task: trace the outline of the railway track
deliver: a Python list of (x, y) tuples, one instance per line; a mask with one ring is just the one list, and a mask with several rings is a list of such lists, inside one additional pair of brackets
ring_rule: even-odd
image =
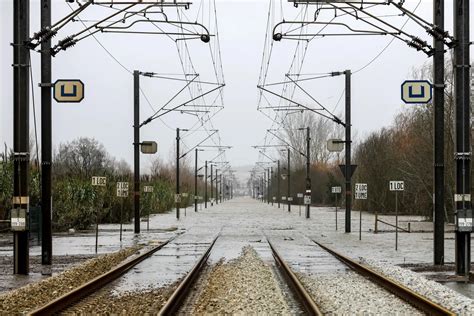
[(176, 237), (176, 236), (169, 239), (163, 243), (146, 251), (130, 260), (126, 261), (107, 272), (74, 289), (52, 301), (36, 309), (29, 312), (28, 315), (47, 315), (58, 314), (82, 300), (88, 297), (114, 281), (136, 266), (173, 241)]
[(159, 315), (173, 315), (177, 313), (186, 297), (189, 293), (194, 283), (199, 276), (207, 261), (210, 255), (212, 249), (219, 236), (217, 236), (210, 245), (198, 261), (172, 294), (165, 304), (159, 312)]
[[(291, 270), (289, 266), (278, 253), (271, 243), (267, 240), (273, 256), (278, 267), (287, 283), (288, 287), (292, 290), (294, 295), (301, 307), (303, 307), (308, 315), (323, 315), (311, 296), (306, 290), (296, 276)], [(210, 255), (213, 246), (215, 242), (215, 240), (178, 287), (160, 311), (158, 315), (175, 315), (182, 308), (182, 304), (193, 287), (193, 284), (199, 276), (206, 263), (207, 259)]]
[[(109, 284), (138, 264), (171, 242), (175, 238), (171, 238), (158, 246), (154, 247), (134, 258), (121, 264), (115, 268), (39, 308), (30, 312), (28, 315), (46, 315), (57, 314)], [(317, 242), (312, 240), (317, 245), (357, 273), (397, 296), (403, 300), (429, 315), (455, 315), (454, 313), (416, 293), (404, 286), (392, 280)], [(193, 285), (199, 277), (219, 236), (218, 234), (212, 241), (164, 304), (159, 311), (159, 315), (174, 315), (178, 313), (187, 297), (193, 288)], [(283, 278), (293, 293), (296, 300), (308, 315), (323, 315), (313, 296), (307, 290), (285, 260), (281, 256), (271, 242), (267, 239), (271, 253)]]
[(454, 315), (456, 314), (438, 304), (409, 289), (405, 286), (388, 278), (385, 276), (339, 253), (313, 240), (312, 241), (323, 249), (328, 252), (351, 269), (361, 275), (400, 298), (404, 301), (414, 306), (428, 315)]
[(300, 303), (304, 308), (308, 315), (323, 315), (319, 308), (311, 296), (301, 283), (298, 278), (294, 273), (286, 262), (282, 258), (273, 246), (269, 240), (268, 242), (273, 256), (277, 264), (277, 265), (287, 281), (289, 286), (293, 290), (295, 295), (299, 300)]

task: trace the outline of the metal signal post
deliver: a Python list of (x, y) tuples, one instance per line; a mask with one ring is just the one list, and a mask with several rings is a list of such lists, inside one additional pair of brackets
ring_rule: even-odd
[(352, 174), (351, 157), (351, 70), (344, 70), (345, 78), (345, 232), (350, 234), (351, 230), (351, 209), (352, 193), (351, 178)]
[[(434, 100), (433, 104), (434, 110), (434, 212), (434, 216), (433, 220), (434, 224), (434, 265), (440, 265), (444, 264), (444, 198), (445, 194), (444, 183), (444, 125), (444, 69), (445, 65), (444, 56), (444, 43), (443, 39), (434, 37), (433, 73), (434, 83)], [(434, 23), (439, 29), (444, 30), (444, 0), (433, 0), (433, 19)]]
[(25, 44), (29, 38), (29, 0), (16, 0), (13, 5), (14, 27), (13, 59), (14, 89), (13, 93), (14, 97), (13, 109), (14, 117), (13, 131), (14, 161), (13, 184), (13, 208), (17, 210), (19, 219), (23, 218), (23, 227), (13, 232), (14, 252), (14, 274), (29, 274), (29, 243), (28, 222), (29, 202), (28, 189), (29, 167), (29, 71), (30, 64), (29, 50)]
[(134, 83), (134, 126), (133, 124), (134, 132), (134, 193), (133, 197), (134, 201), (134, 234), (140, 233), (140, 154), (139, 150), (140, 142), (140, 115), (139, 111), (140, 107), (140, 102), (139, 91), (140, 87), (139, 76), (140, 74), (138, 70), (133, 71)]
[(473, 228), (473, 218), (471, 200), (471, 155), (470, 132), (470, 89), (469, 85), (470, 79), (470, 56), (469, 52), (470, 46), (469, 29), (470, 25), (469, 16), (469, 0), (458, 0), (454, 2), (454, 36), (457, 43), (454, 49), (455, 110), (456, 148), (455, 156), (456, 172), (456, 190), (455, 195), (456, 217), (455, 250), (456, 274), (466, 276), (469, 274), (471, 261), (471, 232)]

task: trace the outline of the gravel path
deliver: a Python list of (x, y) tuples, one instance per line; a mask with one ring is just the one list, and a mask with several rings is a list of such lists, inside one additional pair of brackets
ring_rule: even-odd
[(297, 274), (305, 287), (311, 294), (316, 303), (320, 308), (323, 314), (328, 315), (379, 315), (383, 314), (388, 315), (424, 315), (407, 303), (354, 272), (349, 271), (344, 273), (323, 274), (311, 275)]
[(37, 282), (0, 295), (0, 314), (22, 314), (32, 310), (68, 292), (73, 289), (107, 271), (138, 251), (139, 247), (130, 247), (117, 252), (101, 256), (87, 261), (82, 264), (55, 276)]
[(474, 300), (462, 295), (447, 287), (434, 281), (429, 280), (413, 271), (373, 260), (366, 259), (362, 259), (363, 263), (368, 265), (376, 271), (385, 275), (415, 291), (450, 310), (460, 315), (474, 315)]
[(268, 315), (281, 314), (290, 314), (290, 310), (273, 272), (270, 266), (264, 263), (258, 256), (255, 250), (249, 246), (243, 248), (243, 252), (241, 256), (226, 263), (220, 262), (213, 269), (204, 290), (197, 303), (192, 314), (194, 315), (213, 314), (239, 314), (243, 315), (254, 314), (264, 314)]

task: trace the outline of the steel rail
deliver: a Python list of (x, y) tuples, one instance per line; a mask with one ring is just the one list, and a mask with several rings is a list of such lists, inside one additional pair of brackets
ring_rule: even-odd
[(291, 287), (297, 295), (306, 311), (310, 315), (323, 315), (319, 308), (311, 296), (306, 290), (297, 277), (288, 265), (280, 256), (276, 250), (273, 246), (270, 241), (267, 240), (270, 247), (272, 251), (272, 254), (280, 269), (288, 281)]
[(123, 262), (107, 272), (98, 276), (97, 277), (78, 287), (46, 304), (27, 313), (27, 315), (49, 315), (56, 314), (77, 302), (81, 299), (89, 295), (115, 280), (136, 265), (149, 257), (154, 253), (162, 248), (174, 239), (176, 238), (174, 236), (163, 243), (130, 260)]
[(362, 265), (351, 259), (313, 240), (312, 241), (316, 244), (331, 254), (352, 269), (361, 275), (368, 278), (373, 282), (405, 301), (418, 308), (422, 311), (429, 315), (456, 315), (456, 314), (403, 285), (373, 270), (366, 266)]
[(206, 251), (192, 269), (186, 276), (166, 302), (161, 309), (157, 315), (175, 315), (181, 306), (183, 302), (190, 290), (192, 286), (202, 270), (206, 262), (215, 243), (219, 236), (218, 234), (212, 242)]

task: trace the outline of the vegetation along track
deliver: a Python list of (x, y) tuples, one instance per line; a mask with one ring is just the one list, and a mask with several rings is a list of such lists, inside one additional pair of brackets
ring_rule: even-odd
[(313, 240), (313, 242), (345, 264), (353, 270), (363, 276), (412, 305), (429, 315), (455, 315), (454, 313), (434, 302), (413, 291), (405, 286), (386, 277), (365, 266), (360, 264), (349, 258), (331, 249)]
[(85, 297), (95, 292), (113, 281), (141, 262), (149, 257), (154, 253), (162, 248), (174, 239), (176, 238), (174, 236), (158, 246), (152, 248), (130, 260), (128, 260), (120, 264), (111, 270), (103, 274), (76, 288), (52, 301), (47, 304), (29, 312), (28, 315), (49, 315), (56, 314), (79, 301)]

